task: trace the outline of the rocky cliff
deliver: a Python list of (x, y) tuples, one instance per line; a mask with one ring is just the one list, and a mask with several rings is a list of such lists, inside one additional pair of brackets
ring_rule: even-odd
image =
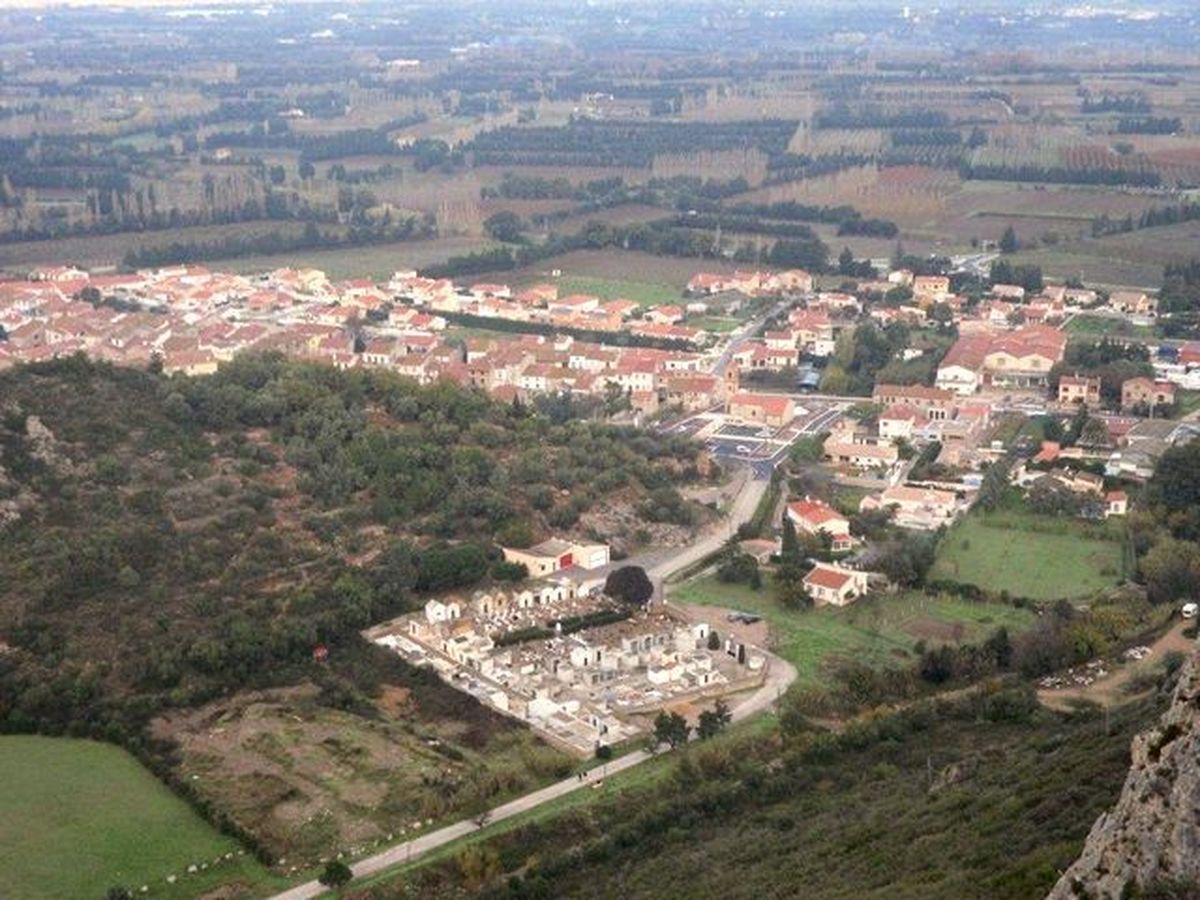
[(1094, 822), (1081, 855), (1054, 887), (1046, 900), (1076, 900), (1081, 897), (1108, 900), (1138, 896), (1150, 887), (1163, 890), (1162, 897), (1200, 897), (1200, 655), (1194, 652), (1182, 669), (1171, 705), (1155, 728), (1134, 738), (1131, 767), (1117, 805)]

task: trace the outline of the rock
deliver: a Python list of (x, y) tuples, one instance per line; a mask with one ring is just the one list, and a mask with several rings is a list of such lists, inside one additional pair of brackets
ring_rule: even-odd
[(1112, 898), (1128, 896), (1135, 886), (1146, 887), (1159, 883), (1200, 885), (1200, 657), (1195, 651), (1182, 669), (1171, 704), (1156, 727), (1135, 737), (1132, 746), (1132, 763), (1116, 807), (1096, 819), (1081, 854), (1054, 886), (1046, 900), (1080, 900), (1085, 897)]

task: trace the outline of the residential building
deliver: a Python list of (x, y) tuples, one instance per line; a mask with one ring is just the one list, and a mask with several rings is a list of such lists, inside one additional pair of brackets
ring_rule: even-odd
[(1151, 411), (1160, 406), (1169, 406), (1175, 404), (1176, 394), (1176, 385), (1168, 381), (1159, 381), (1144, 377), (1138, 377), (1124, 381), (1121, 387), (1121, 407), (1127, 410), (1139, 407), (1144, 407)]
[(893, 508), (895, 523), (903, 527), (927, 530), (932, 530), (949, 523), (953, 520), (959, 508), (958, 499), (954, 493), (935, 489), (900, 485), (887, 488), (879, 496), (868, 496), (861, 501), (860, 508), (864, 511)]
[(807, 496), (802, 500), (789, 502), (786, 515), (795, 525), (798, 531), (813, 535), (827, 534), (831, 541), (831, 549), (835, 552), (843, 552), (851, 549), (853, 542), (851, 537), (849, 520), (824, 502)]
[(1082, 376), (1077, 375), (1064, 375), (1060, 377), (1058, 388), (1058, 401), (1063, 404), (1069, 404), (1094, 406), (1099, 404), (1100, 398), (1101, 379), (1098, 377)]
[(868, 584), (868, 574), (833, 564), (818, 563), (804, 578), (803, 584), (817, 607), (828, 605), (847, 606), (867, 591)]

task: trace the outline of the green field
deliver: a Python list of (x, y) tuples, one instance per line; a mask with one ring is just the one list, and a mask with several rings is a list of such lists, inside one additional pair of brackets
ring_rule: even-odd
[(688, 321), (687, 325), (716, 334), (732, 332), (744, 324), (744, 320), (731, 317), (708, 316)]
[(1090, 338), (1104, 336), (1113, 336), (1147, 338), (1154, 338), (1157, 332), (1153, 326), (1134, 325), (1122, 318), (1078, 315), (1067, 322), (1064, 329), (1070, 335)]
[(1067, 523), (1065, 533), (1045, 532), (1009, 526), (1037, 521), (1035, 516), (985, 518), (971, 515), (954, 527), (942, 542), (929, 578), (951, 580), (1039, 600), (1080, 597), (1121, 582), (1122, 556), (1121, 542), (1114, 532)]
[(624, 299), (636, 302), (644, 306), (681, 303), (683, 296), (682, 285), (676, 286), (662, 283), (565, 274), (551, 281), (557, 285), (560, 297), (576, 294), (592, 295), (604, 300)]
[[(0, 871), (5, 875), (0, 894), (11, 897), (73, 900), (102, 897), (109, 887), (122, 884), (137, 893), (141, 885), (149, 885), (153, 897), (194, 897), (229, 882), (261, 887), (282, 886), (248, 854), (238, 857), (239, 844), (231, 838), (220, 835), (122, 749), (93, 741), (25, 736), (0, 736), (0, 771), (4, 777), (0, 795)], [(186, 869), (191, 865), (207, 864), (206, 869), (190, 876)], [(227, 852), (235, 854), (232, 860), (214, 863)], [(172, 874), (179, 878), (173, 886), (165, 880)]]
[[(803, 612), (786, 611), (776, 600), (769, 581), (757, 592), (743, 585), (725, 585), (712, 576), (685, 583), (672, 592), (675, 602), (731, 608), (761, 615), (769, 624), (772, 649), (797, 667), (801, 684), (819, 683), (825, 665), (839, 658), (860, 660), (876, 666), (893, 665), (910, 659), (914, 643), (922, 640), (929, 644), (966, 642), (984, 639), (996, 628), (1004, 626), (1015, 632), (1030, 625), (1035, 618), (1032, 612), (1003, 604), (975, 602), (948, 596), (931, 597), (917, 592), (861, 600), (846, 609), (829, 607)], [(716, 621), (713, 626), (720, 631), (724, 622)]]

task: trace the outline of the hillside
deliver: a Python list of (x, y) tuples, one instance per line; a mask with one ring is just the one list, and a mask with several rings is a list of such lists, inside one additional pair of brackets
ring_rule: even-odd
[[(189, 771), (187, 790), (275, 857), (297, 846), (314, 855), (442, 815), (485, 797), (514, 793), (561, 770), (565, 761), (515, 725), (358, 638), (360, 628), (419, 605), (430, 592), (470, 588), (506, 573), (493, 540), (529, 541), (555, 533), (585, 534), (580, 521), (599, 500), (643, 509), (649, 497), (659, 518), (693, 516), (673, 486), (698, 477), (703, 461), (688, 442), (579, 421), (554, 422), (525, 408), (495, 405), (481, 395), (445, 385), (423, 388), (395, 376), (348, 373), (260, 355), (238, 360), (207, 379), (170, 378), (71, 358), (0, 374), (0, 642), (0, 727), (7, 731), (96, 736), (125, 744), (172, 781)], [(294, 729), (282, 747), (233, 722), (278, 715)], [(330, 797), (306, 773), (353, 761)], [(354, 810), (386, 798), (391, 808), (361, 824)], [(333, 824), (300, 829), (315, 808), (332, 809)], [(199, 742), (219, 720), (227, 742)], [(369, 746), (375, 732), (393, 735), (386, 748)], [(312, 661), (318, 644), (329, 647), (328, 664)], [(477, 776), (482, 753), (492, 777)]]
[(1113, 802), (1128, 761), (1128, 741), (1163, 705), (1165, 694), (1142, 698), (1104, 716), (1094, 709), (1063, 716), (1039, 710), (1025, 688), (999, 689), (994, 684), (980, 691), (862, 720), (837, 736), (784, 719), (775, 734), (743, 733), (689, 748), (680, 760), (663, 760), (663, 771), (627, 788), (618, 780), (595, 802), (522, 826), (378, 888), (370, 897), (417, 896), (685, 898), (735, 896), (783, 897), (1020, 900), (1044, 895), (1078, 852), (1094, 816)]
[(1049, 895), (1049, 900), (1067, 900), (1098, 896), (1129, 896), (1137, 891), (1166, 900), (1195, 896), (1200, 880), (1200, 807), (1196, 804), (1200, 794), (1200, 736), (1197, 713), (1200, 697), (1200, 666), (1194, 653), (1183, 669), (1171, 704), (1156, 725), (1133, 740), (1131, 766), (1118, 802), (1095, 821), (1080, 857), (1063, 875)]

